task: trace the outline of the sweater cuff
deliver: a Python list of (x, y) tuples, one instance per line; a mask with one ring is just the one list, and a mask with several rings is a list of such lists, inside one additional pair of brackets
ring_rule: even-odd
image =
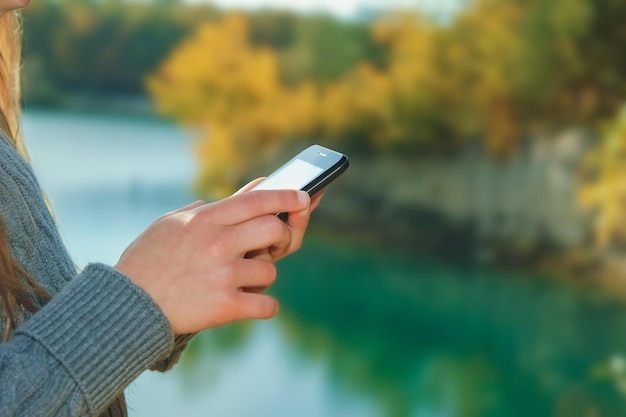
[(166, 318), (147, 293), (135, 285), (125, 276), (109, 266), (98, 264), (88, 266), (31, 319), (24, 323), (16, 332), (27, 335), (40, 342), (67, 370), (83, 393), (91, 413), (96, 413), (105, 407), (134, 379), (158, 358), (162, 357), (173, 349), (174, 337)]

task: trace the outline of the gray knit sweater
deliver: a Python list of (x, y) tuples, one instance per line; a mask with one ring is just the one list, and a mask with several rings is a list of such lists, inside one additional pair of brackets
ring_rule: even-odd
[[(27, 315), (8, 343), (0, 344), (0, 416), (126, 416), (123, 389), (146, 368), (168, 369), (175, 361), (190, 337), (174, 338), (166, 318), (145, 292), (130, 282), (128, 278), (110, 267), (94, 263), (77, 273), (62, 243), (31, 168), (7, 141), (0, 136), (0, 213), (6, 224), (13, 255), (54, 297), (34, 315)], [(0, 313), (0, 335), (6, 318)]]

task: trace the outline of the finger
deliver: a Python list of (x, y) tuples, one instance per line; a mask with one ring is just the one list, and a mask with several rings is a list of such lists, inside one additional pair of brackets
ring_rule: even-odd
[(312, 198), (309, 208), (298, 212), (288, 213), (288, 223), (291, 232), (289, 244), (283, 247), (278, 246), (270, 247), (269, 254), (274, 261), (282, 258), (296, 251), (301, 247), (309, 222), (311, 213), (316, 209), (319, 204), (325, 191), (321, 191)]
[(289, 225), (292, 230), (292, 235), (295, 233), (297, 238), (299, 234), (303, 235), (308, 225), (311, 213), (318, 207), (322, 198), (324, 194), (324, 190), (322, 190), (313, 197), (308, 208), (297, 212), (289, 213), (288, 221)]
[(287, 217), (289, 224), (293, 224), (294, 221), (298, 224), (302, 224), (302, 220), (295, 219), (292, 222), (292, 217), (299, 217), (297, 216), (303, 217), (303, 216), (307, 218), (306, 222), (304, 225), (308, 224), (308, 218), (313, 211), (318, 207), (325, 192), (326, 191), (322, 190), (314, 195), (311, 199), (311, 201), (308, 209), (302, 210), (298, 212), (288, 213)]
[(301, 225), (306, 228), (308, 223), (308, 219), (313, 211), (318, 207), (323, 196), (326, 190), (322, 190), (314, 195), (311, 199), (310, 204), (308, 209), (302, 210), (298, 212), (287, 213), (283, 220), (287, 221), (291, 225)]
[(289, 225), (297, 227), (302, 227), (306, 228), (308, 224), (311, 213), (318, 207), (325, 193), (325, 190), (322, 190), (314, 195), (311, 199), (308, 209), (302, 210), (298, 212), (293, 213), (289, 213)]
[(238, 280), (236, 284), (238, 288), (242, 289), (249, 288), (266, 288), (270, 286), (275, 282), (277, 275), (276, 267), (273, 263), (261, 260), (251, 259), (239, 259), (236, 264)]
[(267, 319), (274, 317), (278, 313), (279, 305), (276, 299), (264, 294), (260, 294), (244, 292), (240, 292), (237, 294), (240, 304), (240, 318)]
[(257, 190), (243, 193), (229, 197), (216, 203), (198, 208), (201, 210), (210, 210), (212, 221), (218, 224), (227, 225), (235, 225), (260, 216), (277, 213), (299, 211), (308, 207), (310, 199), (307, 193), (302, 191), (288, 190)]
[(313, 212), (319, 205), (321, 201), (321, 200), (325, 194), (325, 190), (323, 190), (315, 194), (311, 199), (311, 201), (309, 207), (309, 212)]
[(234, 195), (237, 195), (251, 190), (256, 186), (262, 182), (267, 177), (261, 177), (254, 180), (253, 180), (238, 190)]
[(290, 227), (274, 215), (265, 215), (230, 227), (231, 229), (229, 247), (235, 248), (236, 252), (242, 257), (251, 252), (264, 249), (275, 246), (282, 247), (288, 246), (291, 239), (291, 232)]
[(289, 228), (290, 232), (289, 236), (289, 240), (283, 240), (269, 248), (269, 252), (273, 260), (276, 261), (298, 250), (301, 246), (309, 222), (310, 214), (309, 210), (305, 210), (289, 214)]

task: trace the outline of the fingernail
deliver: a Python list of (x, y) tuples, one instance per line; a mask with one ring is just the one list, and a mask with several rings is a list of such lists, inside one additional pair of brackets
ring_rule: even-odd
[(307, 192), (303, 191), (298, 191), (298, 199), (301, 204), (306, 205), (304, 204), (309, 204), (310, 198)]

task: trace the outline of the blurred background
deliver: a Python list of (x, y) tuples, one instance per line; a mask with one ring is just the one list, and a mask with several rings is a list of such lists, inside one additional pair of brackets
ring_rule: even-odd
[(279, 262), (279, 279), (271, 291), (281, 302), (281, 314), (272, 321), (240, 323), (198, 334), (173, 372), (162, 374), (147, 372), (126, 390), (131, 416), (279, 416), (322, 417), (623, 416), (626, 403), (626, 183), (626, 5), (623, 0), (306, 0), (223, 0), (212, 2), (172, 0), (36, 0), (24, 11), (23, 128), (34, 166), (53, 205), (66, 244), (79, 267), (94, 261), (114, 263), (130, 241), (158, 216), (199, 198), (211, 200), (228, 195), (245, 183), (278, 167), (287, 157), (315, 142), (348, 153), (352, 167), (328, 189), (300, 253)]

